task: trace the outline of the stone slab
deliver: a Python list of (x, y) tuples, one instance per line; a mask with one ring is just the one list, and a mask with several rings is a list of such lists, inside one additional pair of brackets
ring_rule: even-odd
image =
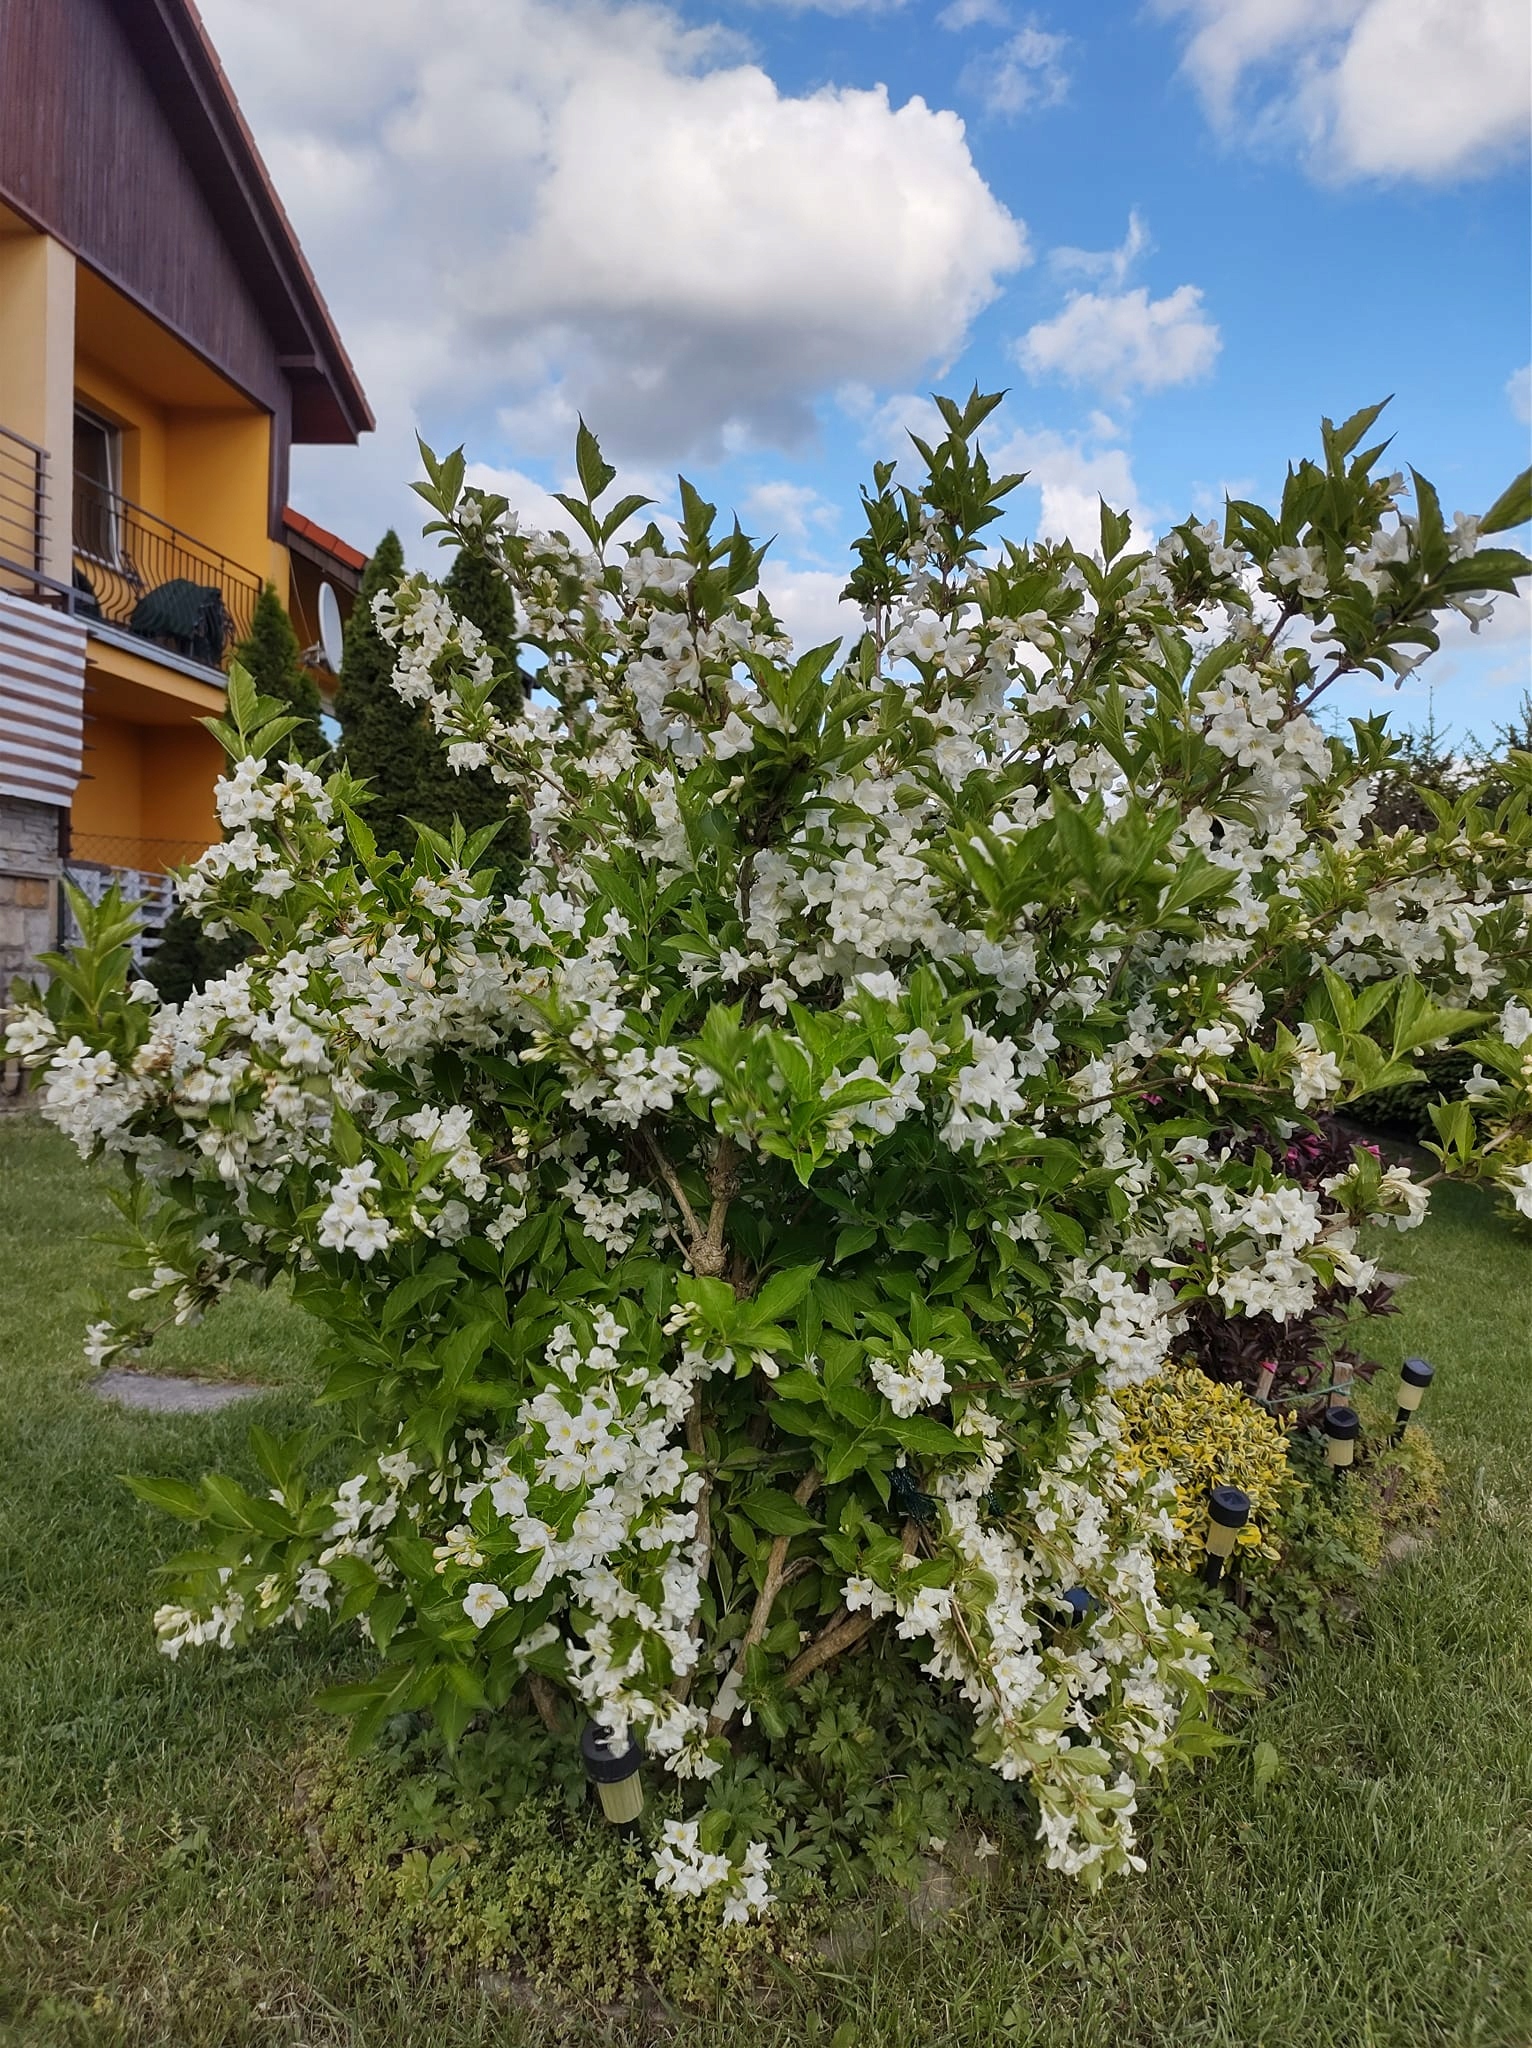
[(200, 1381), (117, 1370), (104, 1373), (93, 1385), (98, 1397), (132, 1408), (157, 1413), (213, 1413), (240, 1401), (271, 1393), (270, 1387), (249, 1383)]

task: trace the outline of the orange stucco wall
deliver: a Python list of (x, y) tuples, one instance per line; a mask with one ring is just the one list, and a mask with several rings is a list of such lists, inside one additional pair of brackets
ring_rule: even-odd
[[(276, 587), (287, 602), (291, 575), (286, 550), (268, 536), (271, 418), (97, 277), (82, 294), (74, 358), (77, 397), (121, 430), (122, 494), (211, 552)], [(196, 720), (221, 707), (221, 685), (196, 682), (143, 653), (91, 639), (85, 772), (70, 817), (83, 856), (150, 868), (184, 858), (219, 836), (212, 791), (223, 762), (222, 751)], [(106, 844), (139, 846), (139, 854), (106, 851)]]
[(71, 829), (78, 856), (111, 864), (157, 869), (192, 856), (220, 835), (212, 793), (224, 759), (215, 739), (192, 720), (192, 706), (185, 722), (133, 722), (116, 702), (112, 678), (93, 668), (87, 699), (84, 771), (71, 811)]
[(142, 755), (140, 741), (145, 728), (97, 711), (88, 711), (85, 729), (84, 770), (70, 814), (73, 833), (137, 841), (142, 838)]
[[(166, 415), (162, 407), (128, 381), (94, 360), (77, 355), (75, 363), (75, 389), (78, 401), (118, 426), (121, 435), (122, 491), (125, 496), (150, 510), (163, 512), (166, 490), (168, 436)], [(72, 463), (72, 448), (64, 458)]]

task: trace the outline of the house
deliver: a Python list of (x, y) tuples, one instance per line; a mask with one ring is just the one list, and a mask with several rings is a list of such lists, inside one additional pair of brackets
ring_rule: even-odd
[(348, 610), (365, 558), (287, 504), (291, 445), (354, 442), (374, 424), (366, 399), (191, 0), (7, 0), (0, 8), (0, 991), (61, 935), (59, 875), (67, 871), (96, 894), (114, 874), (164, 911), (167, 867), (195, 856), (218, 835), (212, 796), (222, 754), (198, 721), (224, 708), (224, 670), (264, 582), (274, 582), (306, 647), (318, 643), (321, 585)]

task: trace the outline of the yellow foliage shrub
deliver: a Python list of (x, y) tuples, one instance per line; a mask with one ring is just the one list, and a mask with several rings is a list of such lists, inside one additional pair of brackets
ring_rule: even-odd
[(1298, 1482), (1289, 1474), (1286, 1437), (1279, 1424), (1239, 1389), (1215, 1382), (1194, 1365), (1183, 1365), (1114, 1396), (1123, 1420), (1123, 1437), (1117, 1460), (1126, 1477), (1165, 1475), (1175, 1480), (1175, 1500), (1168, 1504), (1179, 1538), (1168, 1554), (1178, 1566), (1193, 1570), (1204, 1556), (1210, 1487), (1221, 1484), (1237, 1486), (1251, 1497), (1251, 1515), (1236, 1539), (1241, 1553), (1275, 1560), (1280, 1553), (1272, 1530), (1288, 1493)]

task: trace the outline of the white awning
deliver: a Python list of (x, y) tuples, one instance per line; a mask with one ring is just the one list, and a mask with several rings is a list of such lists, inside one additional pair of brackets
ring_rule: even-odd
[(0, 794), (66, 807), (71, 803), (83, 766), (83, 703), (87, 634), (81, 621), (0, 590)]

